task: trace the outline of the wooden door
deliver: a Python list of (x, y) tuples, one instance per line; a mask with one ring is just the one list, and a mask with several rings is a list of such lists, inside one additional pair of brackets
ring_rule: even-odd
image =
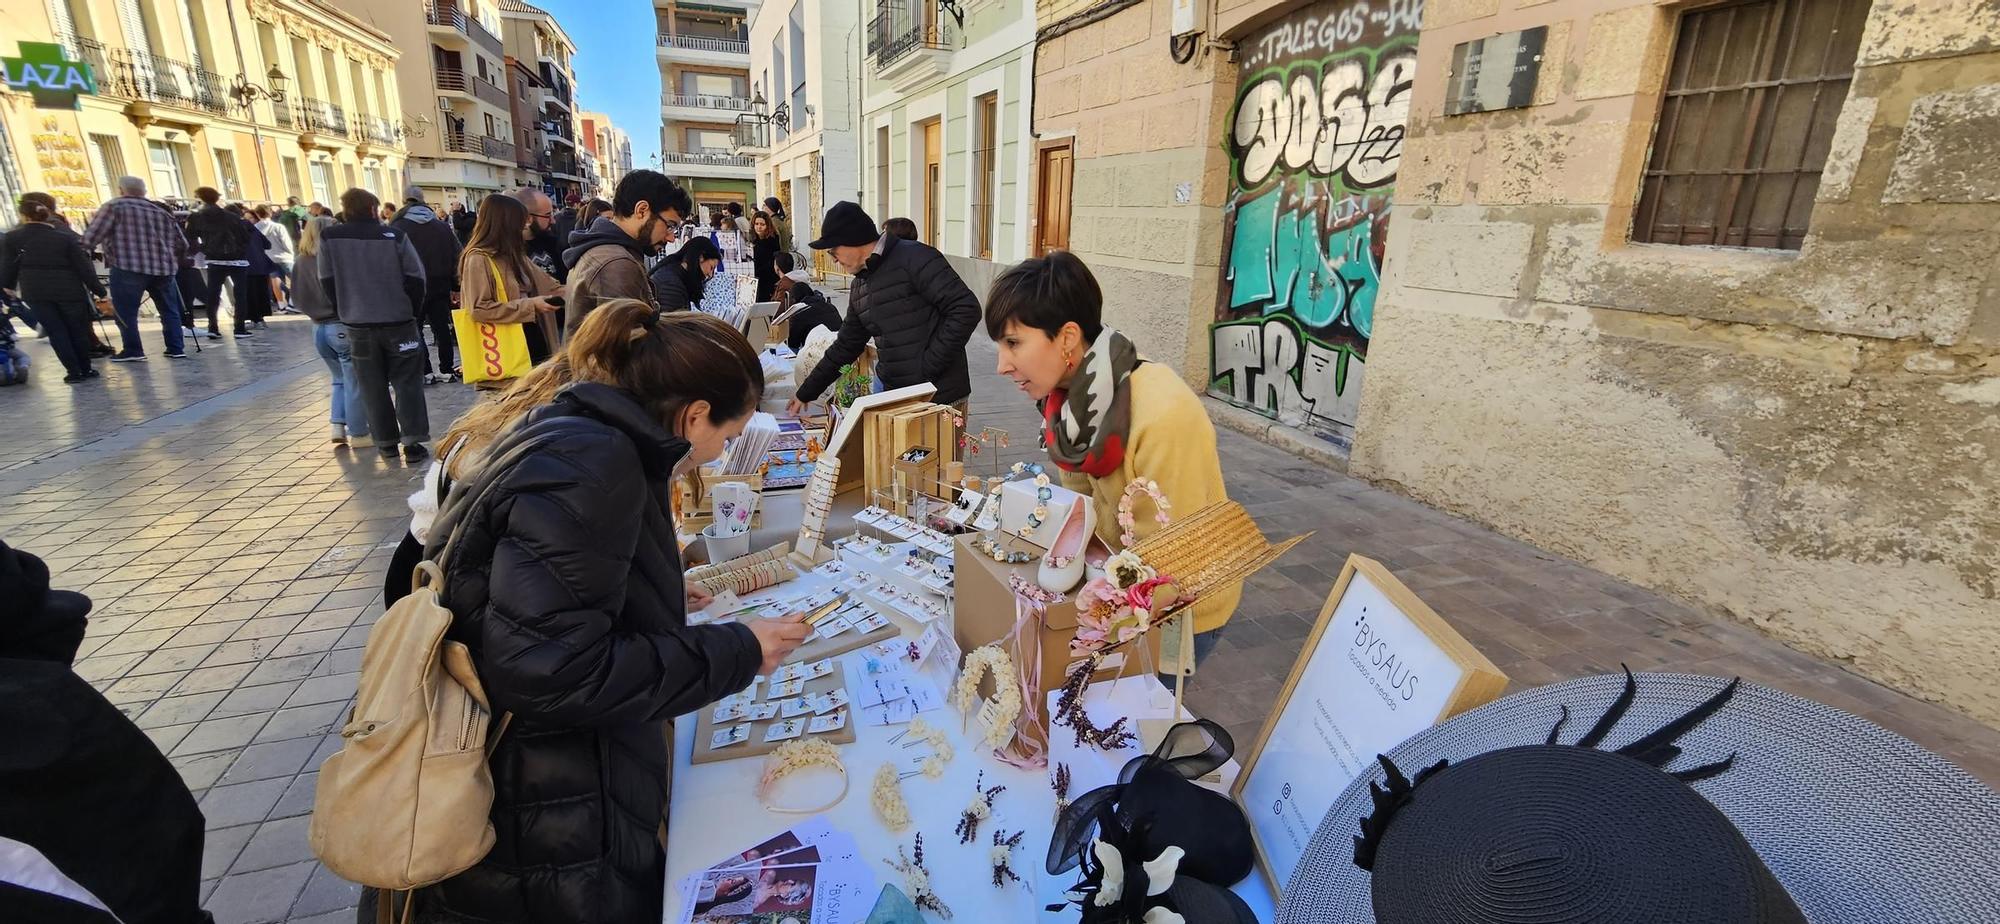
[(925, 222), (923, 232), (926, 242), (935, 247), (939, 246), (942, 211), (941, 138), (941, 121), (933, 120), (924, 124), (924, 210)]
[(1037, 216), (1036, 254), (1041, 255), (1056, 249), (1069, 248), (1072, 201), (1073, 149), (1070, 142), (1066, 140), (1041, 148), (1037, 165), (1039, 178)]

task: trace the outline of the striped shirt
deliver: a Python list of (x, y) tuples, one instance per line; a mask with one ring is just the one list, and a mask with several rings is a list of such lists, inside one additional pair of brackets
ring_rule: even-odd
[(122, 196), (105, 203), (97, 212), (83, 235), (83, 243), (87, 249), (103, 248), (108, 266), (145, 275), (168, 276), (177, 274), (188, 249), (187, 242), (174, 216), (163, 207), (141, 197)]

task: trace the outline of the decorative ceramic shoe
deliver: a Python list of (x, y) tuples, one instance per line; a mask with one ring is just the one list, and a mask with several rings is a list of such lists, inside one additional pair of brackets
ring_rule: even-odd
[(1087, 496), (1079, 496), (1071, 506), (1063, 525), (1041, 562), (1037, 582), (1043, 588), (1055, 593), (1067, 593), (1081, 583), (1085, 570), (1084, 551), (1094, 531), (1094, 508)]

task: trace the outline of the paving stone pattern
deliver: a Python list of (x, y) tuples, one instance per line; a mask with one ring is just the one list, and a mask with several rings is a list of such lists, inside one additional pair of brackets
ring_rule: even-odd
[[(420, 472), (370, 451), (335, 451), (327, 443), (325, 378), (303, 319), (279, 318), (253, 345), (222, 344), (183, 365), (157, 357), (140, 370), (115, 366), (97, 391), (72, 389), (48, 378), (0, 393), (0, 415), (26, 426), (32, 448), (0, 459), (0, 539), (45, 557), (61, 586), (88, 592), (96, 605), (76, 670), (145, 729), (200, 800), (209, 828), (201, 894), (221, 924), (352, 921), (357, 889), (318, 867), (305, 843), (316, 769), (337, 746), (369, 627), (379, 614), (381, 574), (406, 526), (405, 498)], [(1510, 673), (1516, 688), (1617, 669), (1683, 670), (1743, 676), (1860, 713), (1943, 754), (1989, 782), (2000, 781), (2000, 733), (1791, 650), (1744, 626), (1715, 618), (1224, 430), (1219, 444), (1231, 492), (1274, 538), (1313, 530), (1316, 536), (1250, 582), (1243, 606), (1190, 689), (1190, 705), (1248, 742), (1257, 731), (1348, 553), (1380, 559)], [(1012, 384), (993, 374), (994, 349), (981, 337), (970, 348), (975, 384), (971, 422), (1012, 431), (1000, 464), (1037, 459), (1033, 410)], [(464, 385), (428, 388), (435, 434), (472, 400)]]

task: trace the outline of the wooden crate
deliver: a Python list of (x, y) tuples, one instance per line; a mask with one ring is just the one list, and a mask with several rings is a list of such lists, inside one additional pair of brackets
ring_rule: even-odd
[(940, 490), (937, 485), (948, 463), (956, 459), (957, 446), (948, 407), (925, 403), (892, 408), (864, 420), (865, 460), (863, 486), (870, 497), (893, 486), (897, 460), (907, 450), (920, 447), (932, 450), (930, 457), (920, 466), (923, 476), (910, 487), (922, 493), (935, 494)]

